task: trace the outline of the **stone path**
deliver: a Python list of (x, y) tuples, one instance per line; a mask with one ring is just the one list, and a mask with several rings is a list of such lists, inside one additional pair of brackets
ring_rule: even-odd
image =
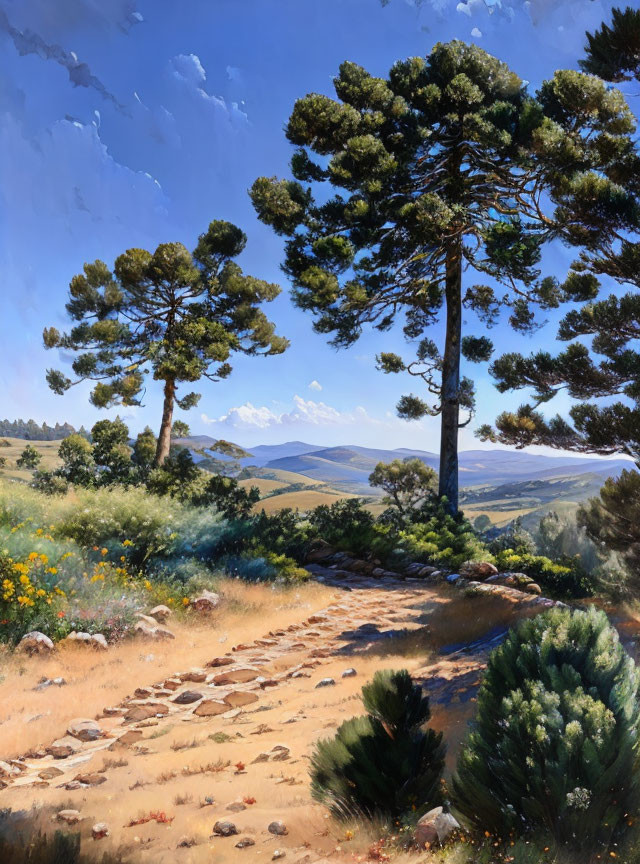
[[(336, 600), (301, 623), (270, 630), (250, 643), (237, 644), (226, 653), (211, 657), (200, 667), (182, 670), (160, 681), (140, 682), (140, 687), (119, 705), (106, 706), (99, 718), (75, 721), (82, 707), (70, 705), (67, 735), (48, 746), (0, 765), (0, 807), (27, 807), (30, 801), (54, 814), (79, 795), (78, 811), (91, 821), (110, 824), (110, 841), (118, 849), (132, 834), (121, 814), (139, 806), (138, 790), (152, 785), (165, 802), (171, 784), (184, 784), (185, 807), (180, 811), (182, 830), (195, 830), (194, 844), (205, 847), (215, 819), (237, 819), (240, 831), (248, 831), (248, 841), (236, 847), (232, 836), (220, 840), (230, 861), (255, 842), (274, 843), (274, 834), (267, 827), (274, 818), (289, 821), (291, 814), (278, 808), (311, 807), (308, 786), (308, 752), (314, 740), (330, 733), (343, 719), (360, 712), (359, 689), (374, 668), (385, 666), (385, 655), (404, 656), (406, 640), (419, 639), (407, 664), (416, 678), (422, 679), (436, 709), (447, 710), (473, 702), (488, 652), (505, 628), (489, 629), (489, 636), (446, 649), (449, 653), (424, 659), (438, 649), (438, 639), (428, 643), (439, 619), (457, 603), (464, 613), (463, 591), (390, 575), (378, 579), (312, 564), (313, 577), (336, 590)], [(265, 804), (250, 808), (251, 794), (236, 801), (236, 818), (231, 804), (220, 809), (217, 794), (189, 804), (189, 818), (183, 818), (192, 791), (201, 788), (204, 778), (227, 783), (228, 795), (242, 794), (250, 780), (260, 791)], [(330, 852), (336, 861), (333, 837), (320, 830), (313, 850), (305, 849), (304, 830), (295, 824), (277, 843), (300, 855), (292, 861), (320, 861), (319, 855)], [(160, 751), (164, 734), (207, 732), (199, 765), (185, 765), (180, 745)], [(168, 837), (154, 824), (149, 841), (150, 862), (173, 861), (181, 837)], [(293, 799), (281, 798), (269, 790), (282, 787), (297, 786)], [(167, 765), (152, 781), (150, 765)], [(540, 599), (527, 596), (522, 602), (533, 607)], [(123, 766), (128, 766), (127, 786), (121, 782)], [(217, 761), (208, 757), (218, 740)], [(252, 820), (242, 826), (243, 818), (249, 808)], [(201, 858), (193, 851), (187, 861), (199, 862)], [(141, 776), (137, 766), (146, 766)]]

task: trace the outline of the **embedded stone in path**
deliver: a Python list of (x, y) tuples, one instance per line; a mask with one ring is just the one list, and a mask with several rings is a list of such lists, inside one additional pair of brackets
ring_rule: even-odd
[(96, 721), (89, 719), (76, 719), (71, 721), (67, 729), (67, 734), (84, 742), (88, 742), (98, 740), (103, 734), (102, 729)]
[(77, 738), (70, 736), (66, 736), (55, 741), (45, 750), (56, 759), (64, 759), (78, 752), (81, 748), (82, 744)]
[(242, 666), (218, 674), (213, 677), (212, 682), (215, 686), (222, 686), (232, 684), (246, 683), (254, 680), (260, 676), (260, 670), (254, 667), (246, 666)]
[(285, 824), (281, 820), (277, 820), (270, 823), (268, 827), (269, 833), (279, 836), (283, 836), (288, 834), (288, 830)]
[(204, 717), (215, 716), (225, 713), (229, 710), (229, 706), (225, 701), (212, 699), (206, 699), (199, 704), (193, 711), (195, 715)]
[(206, 664), (207, 667), (211, 667), (215, 668), (234, 664), (235, 662), (234, 658), (226, 656), (222, 656), (214, 658)]
[(252, 703), (258, 701), (258, 695), (249, 691), (235, 691), (228, 694), (223, 698), (228, 707), (234, 708), (238, 708)]
[(345, 670), (342, 673), (342, 678), (347, 678), (354, 677), (358, 674), (354, 668), (350, 668)]
[(183, 705), (190, 704), (197, 701), (201, 700), (203, 698), (203, 694), (196, 691), (185, 690), (181, 693), (172, 700), (176, 704)]
[(235, 844), (236, 848), (241, 848), (239, 849), (250, 847), (255, 845), (255, 841), (251, 838), (247, 837), (243, 837), (239, 842)]
[(335, 686), (335, 681), (332, 677), (328, 677), (322, 679), (315, 685), (316, 689), (325, 687), (330, 686)]
[(143, 703), (130, 705), (124, 717), (124, 722), (138, 722), (160, 715), (166, 715), (169, 711), (168, 706), (160, 702), (147, 702)]

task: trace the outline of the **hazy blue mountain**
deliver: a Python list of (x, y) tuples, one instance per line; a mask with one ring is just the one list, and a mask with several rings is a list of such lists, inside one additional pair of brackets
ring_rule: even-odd
[[(604, 477), (617, 474), (631, 463), (621, 459), (611, 460), (583, 457), (538, 455), (514, 450), (475, 450), (460, 452), (460, 479), (462, 487), (488, 485), (495, 486), (499, 484), (524, 480), (542, 479), (593, 472)], [(434, 453), (404, 448), (393, 450), (381, 450), (349, 445), (322, 449), (316, 448), (310, 452), (281, 457), (267, 462), (264, 467), (291, 471), (300, 473), (319, 482), (325, 482), (337, 488), (363, 494), (370, 492), (368, 477), (377, 462), (401, 458), (417, 457), (437, 470), (439, 458)]]

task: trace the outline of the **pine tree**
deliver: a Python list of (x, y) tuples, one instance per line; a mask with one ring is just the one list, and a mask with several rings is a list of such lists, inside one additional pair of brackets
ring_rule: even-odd
[(346, 818), (355, 815), (370, 817), (378, 815), (388, 818), (398, 818), (413, 810), (421, 813), (440, 802), (440, 779), (444, 765), (444, 750), (441, 734), (424, 727), (431, 716), (428, 699), (406, 670), (397, 671), (381, 670), (374, 675), (372, 682), (362, 688), (362, 696), (367, 715), (353, 718), (340, 725), (334, 738), (317, 741), (311, 760), (312, 794), (315, 799), (327, 804), (337, 817)]
[(637, 802), (637, 746), (640, 711), (638, 702), (639, 672), (621, 645), (616, 632), (603, 612), (591, 608), (588, 612), (555, 609), (521, 623), (491, 655), (480, 692), (474, 729), (461, 753), (453, 780), (454, 804), (472, 825), (503, 837), (510, 831), (542, 830), (550, 833), (558, 842), (593, 851), (594, 842), (606, 843)]
[(229, 360), (232, 354), (279, 354), (289, 345), (285, 339), (274, 334), (274, 327), (259, 307), (263, 301), (273, 301), (280, 291), (278, 286), (245, 274), (234, 260), (243, 250), (247, 239), (241, 230), (227, 221), (213, 221), (191, 254), (181, 243), (163, 243), (153, 252), (131, 248), (117, 258), (112, 272), (101, 260), (84, 265), (84, 272), (71, 279), (67, 312), (76, 323), (66, 335), (51, 327), (44, 330), (44, 347), (79, 352), (73, 362), (74, 381), (55, 369), (47, 371), (47, 382), (58, 395), (84, 380), (95, 381), (90, 402), (103, 408), (115, 405), (140, 405), (147, 372), (164, 385), (164, 403), (155, 459), (159, 466), (169, 453), (174, 403), (187, 410), (197, 404), (200, 395), (190, 392), (178, 398), (179, 384), (206, 378), (214, 382), (228, 376), (232, 370)]
[[(481, 438), (521, 447), (534, 444), (601, 454), (625, 453), (640, 459), (640, 245), (637, 241), (640, 230), (640, 155), (635, 148), (621, 148), (602, 176), (586, 174), (581, 183), (567, 190), (563, 205), (576, 233), (585, 235), (586, 247), (566, 277), (565, 288), (582, 306), (569, 312), (559, 326), (558, 339), (572, 344), (555, 357), (545, 350), (526, 357), (516, 353), (503, 355), (491, 368), (500, 392), (529, 388), (534, 391), (533, 403), (521, 406), (517, 412), (505, 412), (496, 419), (496, 430), (486, 425), (478, 431)], [(611, 26), (605, 24), (593, 34), (587, 34), (586, 58), (580, 64), (585, 71), (611, 82), (640, 79), (640, 11), (628, 8), (623, 12), (614, 8)], [(578, 402), (569, 411), (570, 421), (558, 415), (548, 419), (537, 409), (563, 390)], [(627, 293), (601, 297), (601, 276), (633, 289)], [(579, 123), (578, 106), (567, 106)]]
[[(485, 336), (462, 335), (463, 307), (473, 310), (484, 324), (494, 323), (502, 305), (509, 307), (511, 327), (526, 332), (534, 326), (532, 304), (551, 309), (565, 297), (554, 279), (540, 279), (539, 263), (542, 243), (570, 229), (561, 206), (568, 183), (590, 168), (606, 165), (623, 146), (632, 120), (621, 96), (578, 72), (561, 72), (543, 86), (537, 100), (529, 96), (523, 83), (507, 66), (477, 47), (457, 41), (437, 45), (426, 58), (412, 58), (395, 64), (386, 79), (375, 77), (354, 63), (344, 62), (334, 82), (337, 100), (315, 93), (297, 101), (285, 131), (290, 142), (298, 147), (290, 163), (294, 180), (259, 178), (252, 187), (252, 200), (260, 218), (288, 239), (284, 269), (294, 284), (294, 302), (316, 314), (316, 330), (333, 335), (335, 346), (353, 345), (367, 323), (384, 332), (400, 318), (408, 340), (418, 340), (415, 358), (408, 361), (386, 351), (378, 355), (379, 368), (386, 372), (408, 372), (423, 381), (433, 400), (407, 395), (398, 404), (399, 415), (411, 420), (430, 414), (441, 416), (439, 490), (451, 513), (458, 507), (458, 429), (469, 422), (474, 408), (473, 382), (461, 376), (461, 353), (470, 361), (488, 360), (493, 346)], [(441, 317), (446, 318), (444, 348), (439, 348), (425, 333)], [(473, 282), (479, 273), (489, 277), (507, 292)], [(578, 121), (570, 109), (575, 103), (581, 111)]]

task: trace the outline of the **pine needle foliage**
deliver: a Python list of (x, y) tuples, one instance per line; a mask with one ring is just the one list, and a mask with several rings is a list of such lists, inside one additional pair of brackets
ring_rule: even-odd
[(541, 830), (552, 835), (557, 842), (578, 849), (593, 849), (597, 843), (607, 843), (637, 800), (637, 749), (639, 717), (638, 692), (640, 677), (632, 659), (626, 654), (605, 614), (592, 608), (586, 612), (557, 608), (522, 623), (491, 656), (479, 695), (476, 725), (459, 758), (453, 786), (455, 804), (460, 813), (479, 829), (504, 836), (508, 833)]
[(367, 715), (351, 718), (339, 727), (334, 738), (317, 741), (311, 762), (312, 795), (315, 799), (328, 805), (335, 816), (346, 819), (355, 815), (395, 819), (410, 811), (423, 812), (440, 801), (440, 780), (444, 764), (444, 747), (441, 734), (425, 726), (430, 717), (429, 701), (407, 671), (379, 670), (373, 680), (362, 688), (362, 696)]

